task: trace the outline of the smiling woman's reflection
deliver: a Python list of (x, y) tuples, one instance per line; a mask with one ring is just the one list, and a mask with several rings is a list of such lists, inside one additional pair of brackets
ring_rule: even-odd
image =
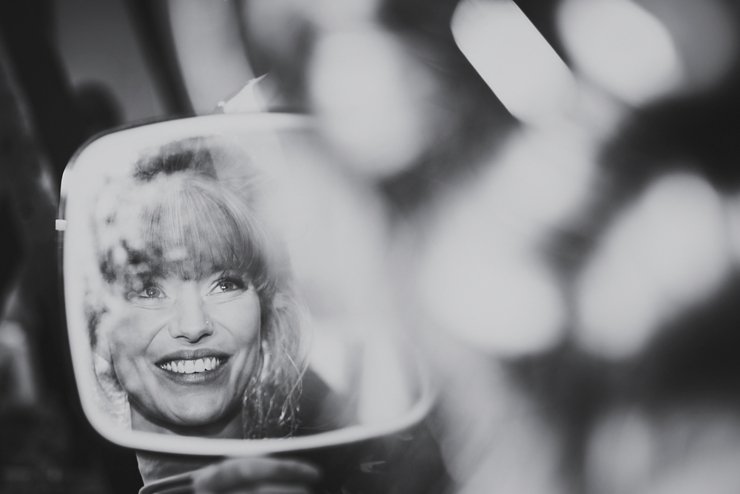
[[(257, 178), (242, 156), (239, 169), (219, 166), (237, 158), (227, 150), (204, 146), (199, 140), (190, 140), (166, 146), (151, 156), (140, 159), (130, 177), (102, 192), (94, 221), (98, 265), (104, 287), (101, 307), (90, 308), (91, 334), (96, 356), (96, 375), (109, 396), (122, 392), (120, 400), (128, 403), (130, 424), (134, 429), (186, 435), (238, 438), (284, 437), (296, 433), (300, 426), (322, 428), (306, 409), (298, 414), (302, 384), (309, 379), (323, 387), (316, 377), (306, 373), (300, 350), (299, 311), (292, 295), (287, 262), (279, 245), (266, 234), (265, 225), (260, 224), (253, 198), (259, 194)], [(329, 393), (325, 386), (319, 395)]]

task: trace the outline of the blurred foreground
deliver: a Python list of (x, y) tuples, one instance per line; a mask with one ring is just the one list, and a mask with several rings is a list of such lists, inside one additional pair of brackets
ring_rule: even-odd
[[(367, 236), (367, 251), (346, 254), (367, 288), (361, 296), (383, 293), (431, 364), (441, 395), (429, 423), (453, 480), (438, 490), (453, 493), (730, 493), (740, 482), (740, 360), (736, 356), (740, 318), (740, 177), (735, 133), (740, 129), (740, 8), (730, 1), (606, 0), (501, 1), (485, 0), (298, 2), (292, 0), (44, 2), (0, 6), (0, 228), (4, 231), (0, 273), (4, 308), (0, 339), (0, 492), (134, 492), (140, 484), (132, 453), (104, 443), (85, 425), (74, 390), (59, 299), (53, 224), (60, 172), (76, 148), (93, 133), (147, 118), (208, 113), (220, 106), (223, 111), (305, 111), (315, 115), (328, 142), (344, 160), (354, 215), (347, 215), (347, 234)], [(362, 305), (338, 285), (327, 300), (353, 307)]]

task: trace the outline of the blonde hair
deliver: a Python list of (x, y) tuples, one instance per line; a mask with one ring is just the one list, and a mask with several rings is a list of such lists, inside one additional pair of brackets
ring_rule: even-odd
[[(259, 178), (244, 151), (222, 140), (197, 138), (175, 142), (158, 149), (139, 160), (127, 181), (108, 193), (109, 207), (102, 206), (97, 213), (94, 227), (99, 271), (107, 284), (122, 287), (124, 291), (139, 290), (147, 279), (167, 275), (176, 275), (184, 279), (198, 279), (220, 270), (242, 273), (254, 286), (258, 295), (262, 314), (259, 370), (252, 376), (242, 399), (242, 411), (245, 439), (290, 435), (297, 429), (302, 377), (306, 367), (302, 353), (299, 305), (295, 301), (287, 258), (281, 246), (258, 220), (256, 199), (259, 194)], [(91, 341), (95, 346), (100, 312), (91, 311)], [(233, 173), (236, 159), (239, 173)]]

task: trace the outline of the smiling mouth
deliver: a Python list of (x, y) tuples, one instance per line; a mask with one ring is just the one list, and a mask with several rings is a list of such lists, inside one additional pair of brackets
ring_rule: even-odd
[(227, 358), (215, 357), (204, 357), (206, 358), (169, 360), (158, 364), (161, 369), (176, 374), (200, 374), (215, 371), (226, 362)]

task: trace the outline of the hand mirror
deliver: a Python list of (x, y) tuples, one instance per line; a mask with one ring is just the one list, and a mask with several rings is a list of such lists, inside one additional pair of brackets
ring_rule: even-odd
[(234, 455), (275, 453), (351, 443), (400, 431), (417, 424), (428, 412), (432, 395), (423, 367), (403, 339), (392, 296), (392, 279), (383, 261), (382, 209), (354, 183), (318, 137), (308, 116), (278, 114), (219, 115), (167, 121), (119, 130), (93, 139), (74, 156), (63, 175), (58, 229), (61, 233), (65, 307), (75, 375), (84, 412), (97, 431), (112, 442), (137, 450), (194, 455)]

